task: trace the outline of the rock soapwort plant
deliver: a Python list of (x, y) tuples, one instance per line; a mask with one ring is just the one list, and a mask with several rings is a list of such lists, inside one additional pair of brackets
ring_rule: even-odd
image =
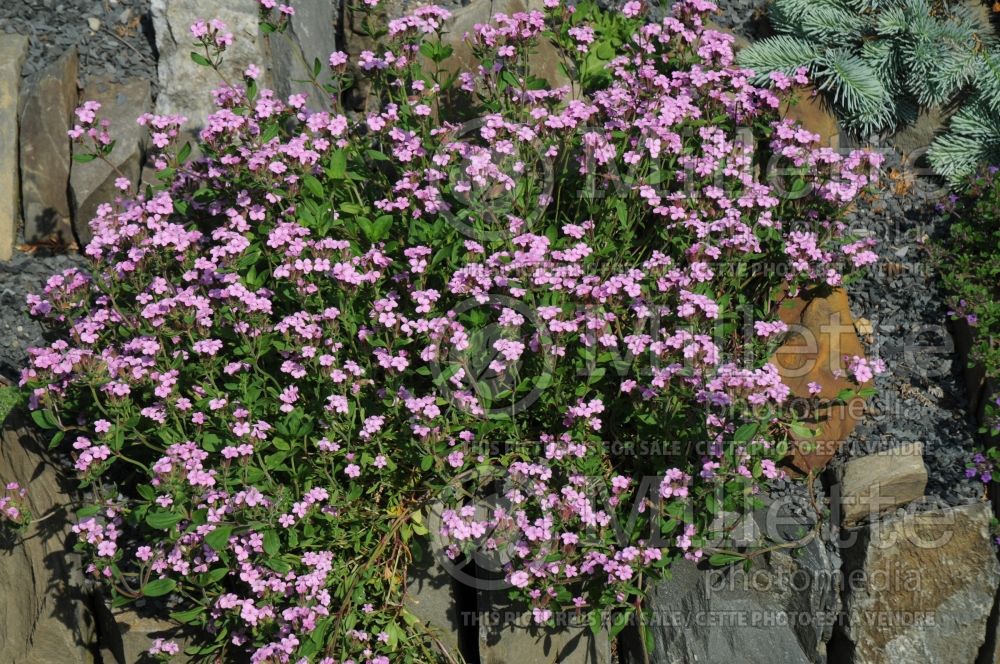
[[(563, 611), (586, 617), (598, 629), (607, 617), (641, 609), (642, 588), (679, 557), (725, 564), (747, 555), (712, 545), (713, 524), (721, 513), (751, 507), (788, 452), (791, 437), (812, 435), (790, 407), (789, 391), (768, 359), (788, 329), (778, 315), (790, 298), (840, 287), (853, 271), (877, 260), (867, 241), (849, 237), (838, 215), (871, 183), (877, 155), (815, 148), (818, 137), (776, 116), (779, 98), (734, 64), (732, 37), (704, 27), (709, 1), (683, 0), (659, 23), (647, 23), (638, 1), (613, 14), (547, 0), (544, 10), (496, 16), (464, 37), (476, 64), (468, 72), (450, 68), (457, 41), (446, 39), (449, 11), (427, 6), (382, 24), (374, 0), (355, 8), (375, 47), (351, 62), (334, 52), (314, 94), (333, 96), (333, 112), (312, 112), (304, 93), (281, 99), (257, 85), (258, 68), (214, 91), (217, 108), (200, 134), (198, 160), (177, 140), (184, 118), (146, 115), (159, 184), (136, 191), (123, 179), (121, 199), (98, 209), (87, 268), (53, 277), (29, 307), (52, 328), (52, 345), (34, 349), (22, 379), (36, 423), (53, 430), (52, 447), (70, 455), (91, 504), (77, 512), (80, 547), (92, 556), (88, 572), (110, 586), (117, 606), (145, 597), (199, 636), (185, 652), (202, 661), (364, 663), (455, 661), (403, 602), (409, 565), (436, 538), (456, 564), (475, 552), (497, 553), (504, 582), (543, 625)], [(97, 103), (77, 111), (77, 153), (100, 160), (111, 145)], [(232, 39), (220, 22), (193, 25), (196, 61), (217, 67)], [(531, 55), (544, 41), (561, 53), (567, 85), (533, 76)], [(352, 65), (371, 79), (366, 111), (345, 112), (339, 102)], [(293, 8), (263, 1), (266, 30), (280, 31)], [(859, 357), (842, 364), (861, 384), (873, 367)], [(168, 658), (179, 645), (157, 642), (153, 654)]]

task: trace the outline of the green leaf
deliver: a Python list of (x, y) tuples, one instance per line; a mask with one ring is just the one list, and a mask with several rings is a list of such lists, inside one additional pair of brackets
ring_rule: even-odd
[(226, 576), (230, 571), (228, 567), (221, 567), (210, 570), (210, 572), (200, 575), (199, 579), (202, 585), (212, 584), (217, 582)]
[(190, 55), (191, 59), (197, 64), (202, 66), (211, 67), (212, 65), (210, 60), (204, 56), (196, 52), (191, 52)]
[(159, 597), (167, 594), (173, 591), (177, 587), (177, 582), (173, 579), (157, 579), (146, 584), (142, 589), (143, 595), (147, 597)]
[(730, 564), (744, 560), (744, 556), (735, 554), (721, 553), (714, 553), (709, 558), (709, 562), (711, 565), (720, 567), (730, 565)]
[(325, 197), (324, 189), (321, 183), (314, 177), (310, 175), (306, 175), (303, 179), (303, 182), (307, 190), (316, 197), (321, 199)]
[(183, 624), (187, 624), (195, 621), (204, 614), (204, 608), (199, 606), (185, 611), (176, 611), (170, 613), (170, 618)]
[(628, 626), (629, 622), (627, 615), (623, 614), (620, 614), (613, 619), (609, 628), (609, 637), (614, 638)]
[(814, 438), (818, 435), (818, 430), (814, 430), (798, 422), (794, 422), (790, 424), (790, 428), (793, 434), (801, 438), (805, 438), (809, 439)]
[(599, 635), (602, 630), (602, 619), (601, 612), (595, 609), (588, 612), (587, 620), (591, 631), (595, 636)]
[(233, 526), (220, 526), (207, 535), (204, 540), (207, 545), (217, 552), (225, 550), (227, 546), (229, 537), (231, 536), (233, 530)]
[(96, 156), (92, 154), (81, 154), (77, 155), (73, 155), (73, 160), (79, 163), (88, 163), (95, 160)]
[(163, 510), (157, 510), (147, 514), (145, 521), (152, 528), (159, 530), (169, 530), (183, 519), (183, 515)]
[(87, 518), (96, 514), (101, 510), (101, 505), (90, 505), (80, 509), (76, 511), (76, 517), (79, 519)]
[(276, 531), (272, 529), (264, 532), (263, 545), (264, 552), (271, 556), (277, 555), (280, 549), (280, 540)]
[(337, 149), (332, 153), (328, 173), (332, 179), (344, 179), (347, 168), (347, 156), (343, 149)]
[(43, 409), (41, 410), (36, 410), (31, 412), (31, 416), (35, 424), (41, 428), (48, 430), (58, 428), (58, 422), (50, 409)]
[(856, 395), (856, 391), (850, 388), (846, 388), (839, 391), (836, 400), (839, 401), (847, 401), (853, 399)]
[(384, 215), (377, 218), (371, 228), (371, 232), (369, 235), (369, 239), (373, 242), (377, 242), (386, 236), (393, 222), (393, 217), (390, 215)]
[(62, 442), (65, 437), (65, 432), (59, 429), (53, 436), (48, 446), (49, 450), (55, 449)]
[(652, 652), (655, 648), (655, 642), (652, 630), (647, 627), (644, 622), (640, 621), (639, 623), (642, 627), (641, 628), (643, 633), (644, 641), (647, 652)]
[(759, 427), (759, 423), (749, 423), (743, 425), (736, 430), (734, 437), (734, 442), (746, 442), (753, 438), (756, 434)]

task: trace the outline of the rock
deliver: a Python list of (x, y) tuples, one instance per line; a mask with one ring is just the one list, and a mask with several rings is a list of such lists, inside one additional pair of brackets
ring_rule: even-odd
[(0, 34), (0, 261), (9, 260), (12, 256), (20, 219), (18, 160), (18, 115), (21, 78), (21, 68), (25, 60), (28, 46), (28, 38), (18, 35)]
[(946, 664), (975, 661), (986, 635), (986, 625), (1000, 581), (1000, 567), (990, 537), (991, 510), (987, 504), (982, 503), (920, 513), (908, 514), (851, 532), (858, 536), (845, 553), (845, 580), (847, 585), (843, 631), (845, 650), (851, 653), (853, 664), (895, 664), (899, 662), (920, 662), (924, 664)]
[[(203, 0), (153, 0), (151, 10), (159, 58), (157, 67), (159, 86), (156, 107), (157, 114), (178, 114), (188, 118), (187, 129), (193, 132), (200, 131), (208, 115), (215, 110), (210, 92), (224, 84), (217, 73), (208, 67), (201, 66), (192, 61), (190, 53), (195, 49), (189, 26), (206, 17), (219, 18), (235, 37), (234, 43), (226, 50), (221, 70), (227, 80), (236, 84), (242, 80), (243, 73), (249, 64), (266, 65), (266, 56), (258, 38), (258, 19), (259, 3), (255, 0), (233, 0), (207, 2)], [(261, 86), (269, 86), (269, 81), (261, 80)]]
[(993, 607), (988, 622), (986, 638), (985, 642), (980, 650), (977, 658), (974, 664), (1000, 664), (1000, 592), (995, 598)]
[(73, 111), (77, 104), (77, 84), (78, 56), (75, 47), (43, 71), (33, 90), (28, 96), (21, 115), (20, 156), (22, 203), (24, 223), (24, 238), (26, 242), (36, 242), (54, 237), (65, 245), (72, 240), (71, 208), (68, 191), (71, 162), (71, 143), (67, 133), (73, 126)]
[[(459, 599), (460, 581), (450, 572), (452, 567), (447, 564), (440, 537), (428, 536), (419, 542), (420, 557), (414, 559), (407, 569), (405, 604), (408, 610), (420, 619), (436, 637), (440, 646), (447, 650), (453, 660), (459, 661), (463, 645), (460, 634), (470, 629), (473, 623), (472, 617), (462, 612)], [(441, 524), (440, 518), (443, 507), (439, 502), (429, 509), (427, 519), (428, 530), (432, 533), (440, 532)]]
[(126, 84), (117, 84), (105, 81), (89, 84), (81, 93), (80, 100), (96, 100), (102, 104), (98, 117), (110, 120), (110, 133), (115, 146), (108, 158), (110, 164), (97, 160), (87, 163), (74, 163), (71, 168), (70, 185), (74, 230), (81, 246), (87, 245), (91, 237), (89, 222), (95, 217), (98, 206), (103, 203), (111, 203), (121, 192), (114, 187), (114, 180), (124, 176), (134, 183), (139, 179), (146, 130), (136, 123), (137, 118), (151, 109), (150, 82), (137, 80)]
[(875, 332), (872, 322), (865, 318), (860, 318), (855, 321), (854, 325), (857, 332), (861, 337), (872, 337)]
[[(441, 64), (442, 69), (451, 73), (467, 70), (474, 70), (478, 64), (464, 38), (465, 33), (471, 33), (476, 23), (488, 23), (495, 14), (507, 14), (544, 9), (541, 0), (493, 0), (471, 2), (463, 6), (447, 7), (452, 13), (442, 38), (443, 43), (453, 48), (453, 54)], [(368, 100), (368, 82), (364, 73), (356, 67), (357, 58), (362, 51), (373, 49), (373, 41), (360, 30), (361, 14), (354, 15), (348, 10), (343, 21), (345, 43), (338, 46), (350, 55), (351, 72), (357, 83), (348, 93), (347, 106), (357, 109), (363, 108)], [(559, 68), (561, 57), (553, 45), (542, 39), (532, 56), (529, 66), (531, 74), (547, 81), (552, 88), (570, 84)], [(412, 6), (400, 0), (385, 0), (379, 4), (379, 11), (387, 18), (391, 19), (405, 14)], [(442, 106), (447, 108), (452, 105), (463, 108), (468, 103), (453, 91), (446, 96)]]
[(554, 616), (556, 627), (534, 625), (531, 610), (507, 599), (507, 590), (478, 589), (479, 654), (482, 662), (490, 664), (599, 664), (611, 664), (610, 638), (604, 631), (595, 636), (586, 620), (586, 614), (561, 613)]
[[(491, 574), (489, 565), (473, 572), (467, 567), (459, 567), (446, 558), (439, 538), (431, 536), (421, 542), (421, 556), (409, 566), (405, 602), (406, 608), (429, 627), (440, 648), (448, 651), (446, 661), (473, 661), (478, 657), (485, 664), (555, 664), (610, 664), (610, 641), (606, 633), (595, 637), (587, 624), (574, 616), (558, 615), (556, 628), (537, 627), (533, 624), (531, 612), (522, 607), (513, 606), (507, 599), (508, 584), (502, 579), (502, 572)], [(435, 505), (427, 515), (427, 528), (432, 533), (440, 532), (442, 505)]]
[[(749, 572), (737, 565), (722, 569), (696, 565), (684, 559), (672, 565), (670, 578), (655, 585), (645, 602), (650, 612), (647, 628), (652, 631), (653, 649), (648, 653), (650, 664), (808, 664), (825, 661), (826, 643), (830, 638), (839, 608), (839, 557), (819, 536), (806, 536), (797, 548), (778, 549), (764, 556), (754, 556)], [(790, 513), (788, 501), (779, 501), (754, 513), (754, 519), (767, 538), (781, 542), (793, 542), (809, 524), (804, 518)], [(621, 664), (642, 664), (644, 659), (639, 630), (629, 627), (620, 643)]]
[[(865, 356), (864, 350), (855, 329), (846, 292), (842, 289), (836, 289), (826, 297), (805, 296), (794, 299), (791, 307), (781, 307), (779, 315), (790, 328), (789, 336), (771, 359), (794, 397), (805, 400), (810, 398), (808, 386), (811, 382), (818, 383), (822, 389), (818, 396), (824, 400), (835, 400), (842, 390), (856, 388), (855, 384), (837, 372), (845, 372), (844, 356)], [(820, 431), (815, 439), (798, 439), (789, 463), (791, 470), (803, 473), (823, 469), (853, 430), (864, 411), (864, 400), (858, 396), (842, 404), (807, 413), (801, 422)]]
[[(353, 83), (344, 95), (344, 105), (350, 109), (361, 110), (365, 108), (369, 100), (371, 82), (367, 75), (357, 64), (361, 51), (374, 49), (376, 44), (363, 30), (364, 13), (353, 11), (351, 3), (344, 3), (340, 27), (343, 37), (343, 43), (337, 46), (349, 55), (348, 70)], [(378, 4), (378, 15), (385, 19), (397, 18), (405, 13), (406, 0), (384, 0)]]
[(93, 17), (89, 17), (87, 20), (88, 26), (92, 32), (96, 32), (100, 30), (102, 25), (100, 19)]
[[(455, 9), (443, 39), (444, 43), (453, 47), (453, 55), (442, 65), (451, 72), (464, 71), (473, 71), (478, 63), (464, 38), (465, 33), (472, 33), (476, 24), (489, 23), (494, 15), (502, 13), (507, 14), (537, 10), (544, 11), (541, 0), (498, 0), (494, 2), (472, 2), (465, 6)], [(559, 70), (559, 64), (562, 60), (555, 47), (543, 38), (539, 43), (530, 60), (530, 74), (546, 80), (552, 88), (569, 85), (569, 79)]]
[(100, 630), (100, 650), (103, 664), (141, 664), (152, 661), (148, 656), (144, 656), (156, 638), (173, 641), (180, 646), (181, 653), (170, 659), (172, 664), (185, 664), (191, 660), (182, 652), (190, 643), (189, 636), (175, 623), (130, 608), (112, 610), (101, 597), (96, 606)]
[(92, 652), (96, 638), (95, 623), (90, 609), (91, 599), (83, 580), (81, 562), (66, 540), (71, 536), (69, 516), (64, 507), (74, 501), (59, 472), (44, 460), (44, 446), (35, 430), (16, 415), (10, 415), (0, 434), (0, 483), (16, 482), (29, 489), (26, 499), (34, 520), (21, 540), (0, 537), (4, 551), (0, 558), (0, 596), (6, 599), (0, 605), (0, 661), (20, 664), (85, 663), (93, 662)]
[(328, 58), (337, 48), (335, 24), (337, 20), (336, 4), (327, 0), (299, 0), (295, 5), (295, 14), (290, 17), (288, 28), (282, 33), (273, 33), (263, 36), (263, 42), (270, 51), (271, 77), (276, 92), (284, 98), (293, 93), (308, 93), (310, 109), (330, 111), (332, 106), (327, 92), (308, 82), (295, 82), (312, 79), (314, 62), (318, 60), (321, 66), (318, 79), (321, 84), (329, 79)]
[(928, 478), (922, 455), (922, 442), (904, 444), (894, 449), (852, 459), (840, 470), (839, 491), (842, 524), (852, 525), (883, 512), (909, 503), (923, 496)]
[(928, 148), (935, 137), (946, 125), (952, 114), (939, 106), (920, 109), (915, 121), (896, 132), (888, 139), (889, 143), (909, 158), (909, 163), (915, 165), (916, 159), (925, 154)]
[(795, 121), (809, 131), (819, 135), (819, 144), (824, 147), (839, 148), (841, 144), (841, 132), (838, 122), (827, 101), (822, 94), (818, 94), (809, 86), (801, 89), (793, 101), (783, 101), (780, 111), (781, 116)]

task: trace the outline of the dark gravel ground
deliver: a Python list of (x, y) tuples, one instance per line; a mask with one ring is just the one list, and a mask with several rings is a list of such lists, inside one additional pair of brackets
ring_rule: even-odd
[(732, 31), (743, 37), (752, 38), (763, 36), (768, 32), (766, 20), (765, 2), (761, 0), (714, 0), (719, 8), (719, 14), (714, 20), (717, 25)]
[(976, 423), (968, 415), (963, 369), (947, 326), (947, 308), (927, 245), (944, 230), (946, 222), (933, 208), (944, 192), (927, 178), (900, 184), (886, 175), (893, 171), (905, 173), (896, 155), (887, 155), (881, 195), (872, 204), (860, 206), (850, 221), (857, 231), (875, 238), (882, 262), (849, 287), (854, 318), (870, 322), (871, 334), (863, 336), (870, 356), (883, 358), (889, 371), (875, 380), (877, 393), (869, 402), (870, 410), (833, 462), (834, 468), (847, 460), (913, 441), (922, 442), (929, 475), (926, 499), (912, 506), (912, 510), (976, 502), (982, 494), (982, 484), (964, 478), (965, 465), (974, 452)]
[(152, 26), (149, 16), (149, 0), (0, 0), (0, 32), (27, 35), (30, 39), (29, 53), (23, 68), (23, 76), (30, 82), (34, 76), (76, 44), (79, 51), (81, 82), (97, 79), (111, 79), (118, 82), (142, 77), (155, 82), (155, 51)]
[(48, 277), (71, 267), (84, 265), (85, 261), (81, 255), (32, 256), (27, 254), (20, 254), (8, 262), (0, 262), (0, 375), (10, 380), (16, 380), (25, 361), (27, 348), (43, 342), (41, 326), (28, 316), (24, 297), (31, 292), (41, 293)]

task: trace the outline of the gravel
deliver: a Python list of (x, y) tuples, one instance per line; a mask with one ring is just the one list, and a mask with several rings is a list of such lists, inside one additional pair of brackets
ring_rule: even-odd
[(740, 36), (747, 38), (758, 38), (769, 34), (766, 18), (765, 2), (761, 0), (714, 0), (719, 8), (719, 14), (713, 19), (714, 23), (721, 27), (732, 31)]
[(0, 0), (0, 32), (27, 35), (30, 39), (29, 53), (23, 68), (23, 76), (30, 82), (40, 72), (74, 45), (79, 49), (81, 83), (99, 79), (109, 79), (120, 82), (142, 78), (155, 82), (155, 50), (152, 25), (149, 15), (149, 0)]
[(888, 154), (882, 175), (884, 189), (875, 201), (860, 207), (849, 219), (856, 233), (876, 238), (882, 263), (849, 286), (853, 317), (870, 321), (872, 334), (864, 338), (869, 356), (883, 358), (889, 371), (875, 379), (876, 395), (869, 400), (869, 411), (831, 464), (834, 468), (850, 459), (885, 450), (910, 441), (922, 441), (928, 474), (927, 498), (910, 507), (911, 511), (976, 502), (982, 497), (983, 485), (964, 477), (965, 465), (974, 452), (976, 424), (968, 414), (968, 401), (963, 378), (963, 369), (946, 323), (948, 310), (928, 250), (928, 244), (944, 230), (946, 222), (933, 208), (944, 192), (927, 179), (906, 185), (888, 175), (902, 170), (897, 154)]
[(29, 293), (41, 293), (48, 277), (71, 267), (82, 267), (86, 261), (79, 255), (34, 256), (26, 254), (18, 254), (10, 262), (0, 262), (0, 376), (13, 380), (17, 379), (26, 359), (26, 349), (44, 343), (42, 327), (28, 315), (24, 297)]

